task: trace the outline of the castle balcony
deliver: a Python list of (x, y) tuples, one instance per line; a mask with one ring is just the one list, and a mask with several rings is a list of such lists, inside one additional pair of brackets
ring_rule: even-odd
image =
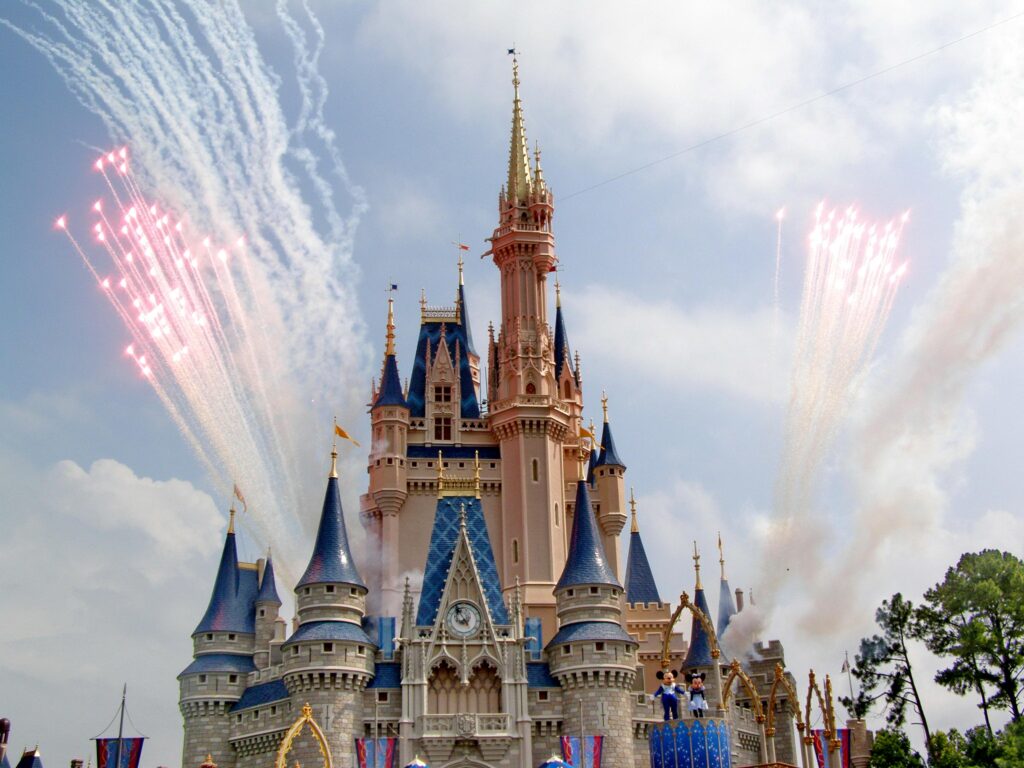
[(419, 718), (419, 731), (423, 737), (449, 737), (468, 738), (509, 734), (511, 729), (511, 719), (509, 714), (499, 713), (459, 713), (457, 714), (432, 714), (424, 715)]
[(488, 763), (497, 763), (506, 754), (512, 742), (518, 735), (512, 731), (511, 715), (502, 713), (460, 713), (456, 714), (428, 714), (416, 718), (420, 744), (429, 757), (432, 764), (441, 764), (449, 760), (457, 743), (474, 742)]

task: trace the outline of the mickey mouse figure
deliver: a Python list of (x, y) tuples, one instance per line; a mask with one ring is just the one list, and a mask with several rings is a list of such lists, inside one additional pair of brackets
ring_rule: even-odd
[(706, 673), (703, 672), (699, 673), (686, 673), (686, 679), (689, 685), (687, 692), (689, 693), (690, 701), (690, 710), (696, 718), (703, 718), (704, 711), (708, 709), (708, 705), (705, 693), (705, 687), (704, 682), (706, 678)]
[(656, 678), (663, 682), (650, 697), (651, 702), (659, 696), (662, 700), (665, 721), (678, 719), (678, 705), (679, 697), (686, 695), (686, 689), (676, 684), (675, 679), (678, 674), (677, 670), (665, 670), (656, 672)]

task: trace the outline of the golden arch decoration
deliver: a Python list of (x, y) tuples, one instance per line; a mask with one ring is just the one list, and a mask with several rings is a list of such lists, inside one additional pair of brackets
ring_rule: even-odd
[(293, 742), (307, 724), (308, 725), (319, 748), (323, 759), (323, 768), (333, 768), (333, 763), (325, 735), (313, 717), (311, 706), (307, 703), (302, 708), (302, 714), (288, 730), (278, 750), (274, 768), (287, 768), (287, 757), (292, 747)]
[(739, 661), (734, 659), (730, 665), (730, 672), (722, 688), (722, 709), (727, 708), (733, 682), (738, 678), (751, 699), (753, 709), (757, 722), (764, 724), (765, 716), (761, 703), (760, 696), (749, 675), (743, 670)]
[(805, 726), (800, 714), (800, 703), (796, 689), (785, 675), (782, 665), (777, 663), (775, 667), (775, 678), (771, 687), (768, 700), (767, 725), (766, 732), (768, 736), (774, 736), (775, 732), (774, 715), (777, 691), (780, 686), (784, 689), (788, 696), (789, 709), (795, 717), (798, 734), (802, 736)]
[(812, 695), (817, 699), (822, 716), (825, 736), (829, 741), (833, 749), (839, 746), (839, 741), (836, 737), (836, 728), (835, 713), (832, 704), (832, 688), (830, 678), (826, 675), (826, 693), (824, 697), (817, 683), (814, 671), (810, 669), (808, 689), (805, 708), (805, 721), (807, 725), (807, 732), (804, 738), (805, 743), (809, 744), (812, 739), (810, 729), (812, 704), (813, 700)]
[(662, 669), (667, 669), (671, 666), (670, 655), (670, 646), (672, 631), (677, 621), (684, 610), (689, 610), (700, 623), (709, 638), (712, 658), (717, 660), (720, 656), (720, 651), (714, 626), (706, 614), (690, 600), (688, 595), (685, 591), (680, 594), (680, 603), (675, 610), (672, 615), (663, 639), (662, 657), (661, 664)]

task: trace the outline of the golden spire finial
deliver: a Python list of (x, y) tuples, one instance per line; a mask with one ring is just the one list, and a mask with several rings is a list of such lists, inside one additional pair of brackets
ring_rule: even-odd
[(427, 306), (427, 299), (425, 293), (425, 288), (421, 288), (420, 307), (421, 305), (421, 323), (425, 317)]
[(718, 547), (720, 555), (719, 559), (721, 571), (721, 580), (726, 581), (725, 567), (724, 552), (721, 534), (722, 533), (718, 532)]
[(703, 589), (700, 574), (700, 556), (696, 541), (693, 542), (694, 550), (693, 558), (695, 566), (696, 580), (696, 584), (695, 589)]
[(458, 245), (458, 267), (459, 285), (464, 287), (464, 269), (463, 250), (460, 242)]
[(557, 271), (556, 270), (555, 277), (556, 305), (556, 307), (561, 307), (560, 290), (560, 283)]
[(608, 414), (608, 398), (605, 391), (602, 391), (602, 395), (601, 400), (602, 404), (604, 424), (609, 422)]
[(390, 294), (389, 288), (388, 303), (388, 308), (385, 356), (395, 355), (395, 323), (393, 305), (393, 298)]
[(525, 203), (532, 189), (532, 180), (529, 167), (528, 149), (519, 90), (520, 81), (519, 77), (517, 52), (513, 48), (508, 50), (513, 57), (514, 108), (513, 113), (509, 161), (507, 192), (510, 201), (513, 205)]
[(233, 504), (229, 510), (229, 520), (228, 533), (231, 534), (235, 533), (234, 526), (234, 522), (236, 513)]
[(631, 486), (630, 493), (631, 525), (631, 533), (639, 533), (638, 520), (637, 515), (636, 502), (633, 489)]
[(441, 498), (444, 487), (444, 473), (443, 456), (440, 448), (438, 451), (437, 477), (438, 493), (438, 498)]
[(334, 426), (332, 437), (332, 445), (331, 458), (332, 456), (331, 469), (329, 474), (329, 478), (338, 478), (337, 469), (337, 460), (338, 454), (336, 441), (337, 437), (338, 427), (336, 415), (333, 420)]

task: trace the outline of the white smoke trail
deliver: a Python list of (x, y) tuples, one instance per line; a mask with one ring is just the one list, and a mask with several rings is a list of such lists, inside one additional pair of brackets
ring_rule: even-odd
[[(32, 30), (1, 22), (45, 55), (80, 101), (103, 120), (114, 140), (131, 146), (134, 171), (146, 196), (187, 215), (192, 229), (206, 232), (217, 242), (233, 242), (242, 233), (248, 238), (244, 272), (233, 274), (237, 290), (214, 308), (225, 322), (234, 357), (222, 377), (239, 376), (243, 381), (204, 380), (205, 392), (185, 394), (193, 416), (219, 432), (225, 448), (213, 451), (217, 482), (227, 496), (234, 480), (244, 489), (258, 536), (272, 542), (285, 574), (296, 572), (309, 552), (295, 519), (308, 521), (315, 513), (322, 482), (330, 410), (352, 424), (361, 410), (360, 391), (367, 377), (367, 351), (353, 287), (357, 276), (351, 259), (352, 237), (365, 205), (361, 191), (349, 181), (333, 135), (322, 118), (327, 89), (316, 68), (324, 32), (306, 5), (302, 22), (291, 17), (283, 0), (277, 6), (278, 20), (293, 46), (296, 84), (302, 97), (301, 114), (290, 124), (277, 96), (281, 80), (262, 58), (239, 3), (159, 0), (69, 0), (54, 11), (32, 4), (40, 20)], [(234, 423), (216, 414), (247, 413), (248, 424)], [(311, 28), (318, 44), (309, 50), (303, 26)]]
[(775, 516), (764, 557), (766, 608), (768, 613), (787, 574), (810, 575), (818, 572), (821, 531), (812, 510), (819, 471), (834, 442), (848, 404), (887, 319), (905, 266), (897, 266), (895, 256), (902, 225), (892, 222), (884, 228), (861, 223), (853, 210), (825, 213), (820, 205), (810, 240), (796, 344), (783, 454), (775, 495)]
[(851, 527), (853, 537), (831, 575), (818, 581), (824, 586), (842, 585), (843, 600), (817, 598), (815, 616), (807, 616), (806, 628), (826, 633), (842, 628), (843, 606), (858, 604), (858, 595), (882, 560), (896, 557), (895, 541), (925, 541), (942, 524), (948, 503), (943, 481), (951, 468), (973, 450), (970, 422), (963, 414), (964, 393), (981, 366), (998, 354), (1024, 325), (1024, 226), (1020, 225), (1024, 202), (1024, 147), (1020, 140), (1020, 127), (1024, 122), (1024, 53), (1013, 39), (990, 51), (984, 74), (962, 101), (939, 112), (939, 123), (945, 130), (943, 159), (947, 170), (966, 179), (950, 262), (936, 287), (915, 313), (893, 367), (867, 400), (863, 417), (854, 432), (851, 464), (858, 505)]

